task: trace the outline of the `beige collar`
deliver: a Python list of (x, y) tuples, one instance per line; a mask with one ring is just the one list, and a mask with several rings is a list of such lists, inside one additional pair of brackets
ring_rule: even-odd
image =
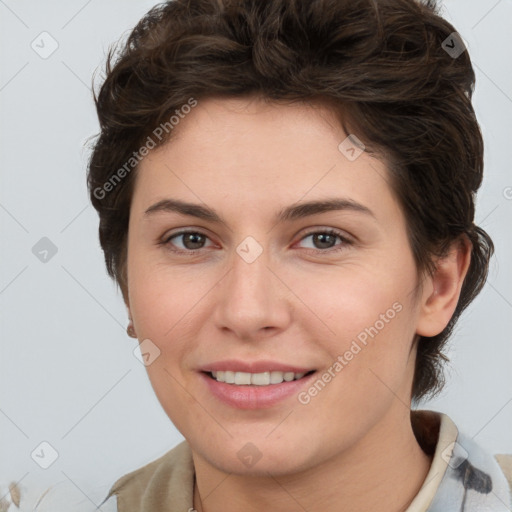
[[(457, 438), (458, 434), (458, 429), (451, 419), (446, 414), (430, 411), (412, 411), (413, 427), (419, 442), (423, 449), (428, 453), (434, 449), (432, 464), (421, 488), (405, 512), (425, 512), (429, 507), (434, 498), (446, 471), (451, 453), (450, 449)], [(422, 434), (428, 438), (423, 439)], [(439, 425), (437, 429), (435, 423)], [(438, 433), (437, 437), (434, 433)]]

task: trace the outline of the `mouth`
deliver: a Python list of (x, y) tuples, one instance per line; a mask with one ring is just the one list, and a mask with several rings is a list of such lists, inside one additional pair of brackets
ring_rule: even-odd
[(235, 386), (273, 386), (281, 384), (285, 382), (297, 381), (307, 377), (314, 373), (317, 370), (312, 370), (305, 372), (297, 373), (293, 372), (273, 371), (268, 371), (257, 373), (253, 373), (238, 371), (219, 371), (206, 371), (202, 372), (211, 379), (217, 382), (228, 384)]
[(312, 370), (298, 373), (285, 371), (268, 371), (256, 373), (221, 370), (208, 370), (198, 372), (206, 386), (207, 392), (213, 397), (229, 407), (238, 409), (253, 410), (271, 409), (297, 397), (300, 392), (315, 378), (316, 370)]

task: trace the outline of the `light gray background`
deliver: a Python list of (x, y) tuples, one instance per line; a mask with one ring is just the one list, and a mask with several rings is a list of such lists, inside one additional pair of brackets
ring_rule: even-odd
[[(107, 276), (97, 236), (98, 215), (89, 204), (85, 185), (86, 139), (99, 131), (90, 88), (93, 70), (101, 71), (108, 45), (127, 33), (155, 1), (70, 1), (0, 0), (0, 162), (1, 177), (0, 200), (1, 245), (0, 284), (1, 337), (0, 387), (0, 482), (68, 482), (87, 495), (101, 495), (117, 477), (158, 457), (183, 439), (159, 406), (143, 366), (132, 354), (138, 343), (125, 334), (127, 316), (120, 294)], [(463, 430), (491, 452), (512, 452), (512, 268), (512, 175), (510, 165), (512, 122), (512, 1), (451, 0), (444, 3), (443, 15), (456, 26), (468, 45), (478, 77), (474, 103), (486, 142), (486, 178), (478, 200), (477, 220), (495, 240), (496, 249), (487, 286), (464, 315), (450, 346), (451, 363), (446, 390), (439, 398), (421, 407), (447, 412)], [(43, 440), (49, 442), (60, 455), (47, 470), (41, 469), (30, 456)], [(36, 258), (31, 249), (43, 237), (48, 237), (59, 250), (46, 264)], [(58, 43), (58, 49), (45, 60), (30, 46), (33, 41), (48, 51), (51, 42), (44, 30)]]

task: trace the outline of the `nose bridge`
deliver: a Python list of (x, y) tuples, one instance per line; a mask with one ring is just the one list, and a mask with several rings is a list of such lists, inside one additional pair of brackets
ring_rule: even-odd
[(269, 276), (270, 272), (267, 268), (270, 264), (268, 251), (264, 251), (262, 246), (258, 242), (252, 241), (243, 241), (236, 249), (236, 253), (233, 257), (232, 262), (231, 284), (234, 288), (235, 293), (241, 293), (242, 296), (251, 300), (264, 298), (258, 296), (270, 288)]
[(268, 267), (271, 267), (270, 254), (255, 238), (247, 237), (236, 247), (231, 259), (231, 268), (219, 289), (220, 296), (217, 297), (216, 318), (219, 327), (229, 328), (241, 337), (249, 337), (261, 329), (271, 327), (282, 328), (287, 321), (286, 304), (278, 283)]
[(240, 243), (232, 259), (232, 269), (229, 281), (229, 296), (234, 303), (238, 305), (237, 309), (245, 314), (252, 310), (255, 314), (259, 309), (260, 313), (264, 310), (271, 299), (272, 291), (272, 284), (270, 281), (271, 274), (267, 267), (270, 265), (269, 256), (269, 252), (262, 247), (256, 240), (251, 237), (251, 239), (247, 239)]

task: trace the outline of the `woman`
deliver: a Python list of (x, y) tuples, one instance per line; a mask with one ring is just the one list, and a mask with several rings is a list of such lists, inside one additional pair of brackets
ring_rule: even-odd
[(110, 52), (104, 82), (96, 100), (101, 129), (89, 162), (88, 181), (91, 199), (100, 216), (100, 238), (109, 272), (121, 288), (129, 315), (128, 334), (139, 339), (142, 358), (158, 400), (186, 440), (153, 462), (117, 480), (105, 501), (116, 500), (119, 512), (269, 510), (510, 511), (511, 457), (488, 454), (455, 426), (446, 414), (411, 409), (411, 403), (435, 394), (442, 388), (442, 350), (459, 316), (483, 287), (494, 245), (486, 232), (474, 224), (474, 196), (482, 181), (483, 142), (470, 100), (475, 78), (467, 50), (454, 28), (437, 14), (434, 4), (412, 1), (180, 0), (157, 5), (137, 25), (114, 61)]

